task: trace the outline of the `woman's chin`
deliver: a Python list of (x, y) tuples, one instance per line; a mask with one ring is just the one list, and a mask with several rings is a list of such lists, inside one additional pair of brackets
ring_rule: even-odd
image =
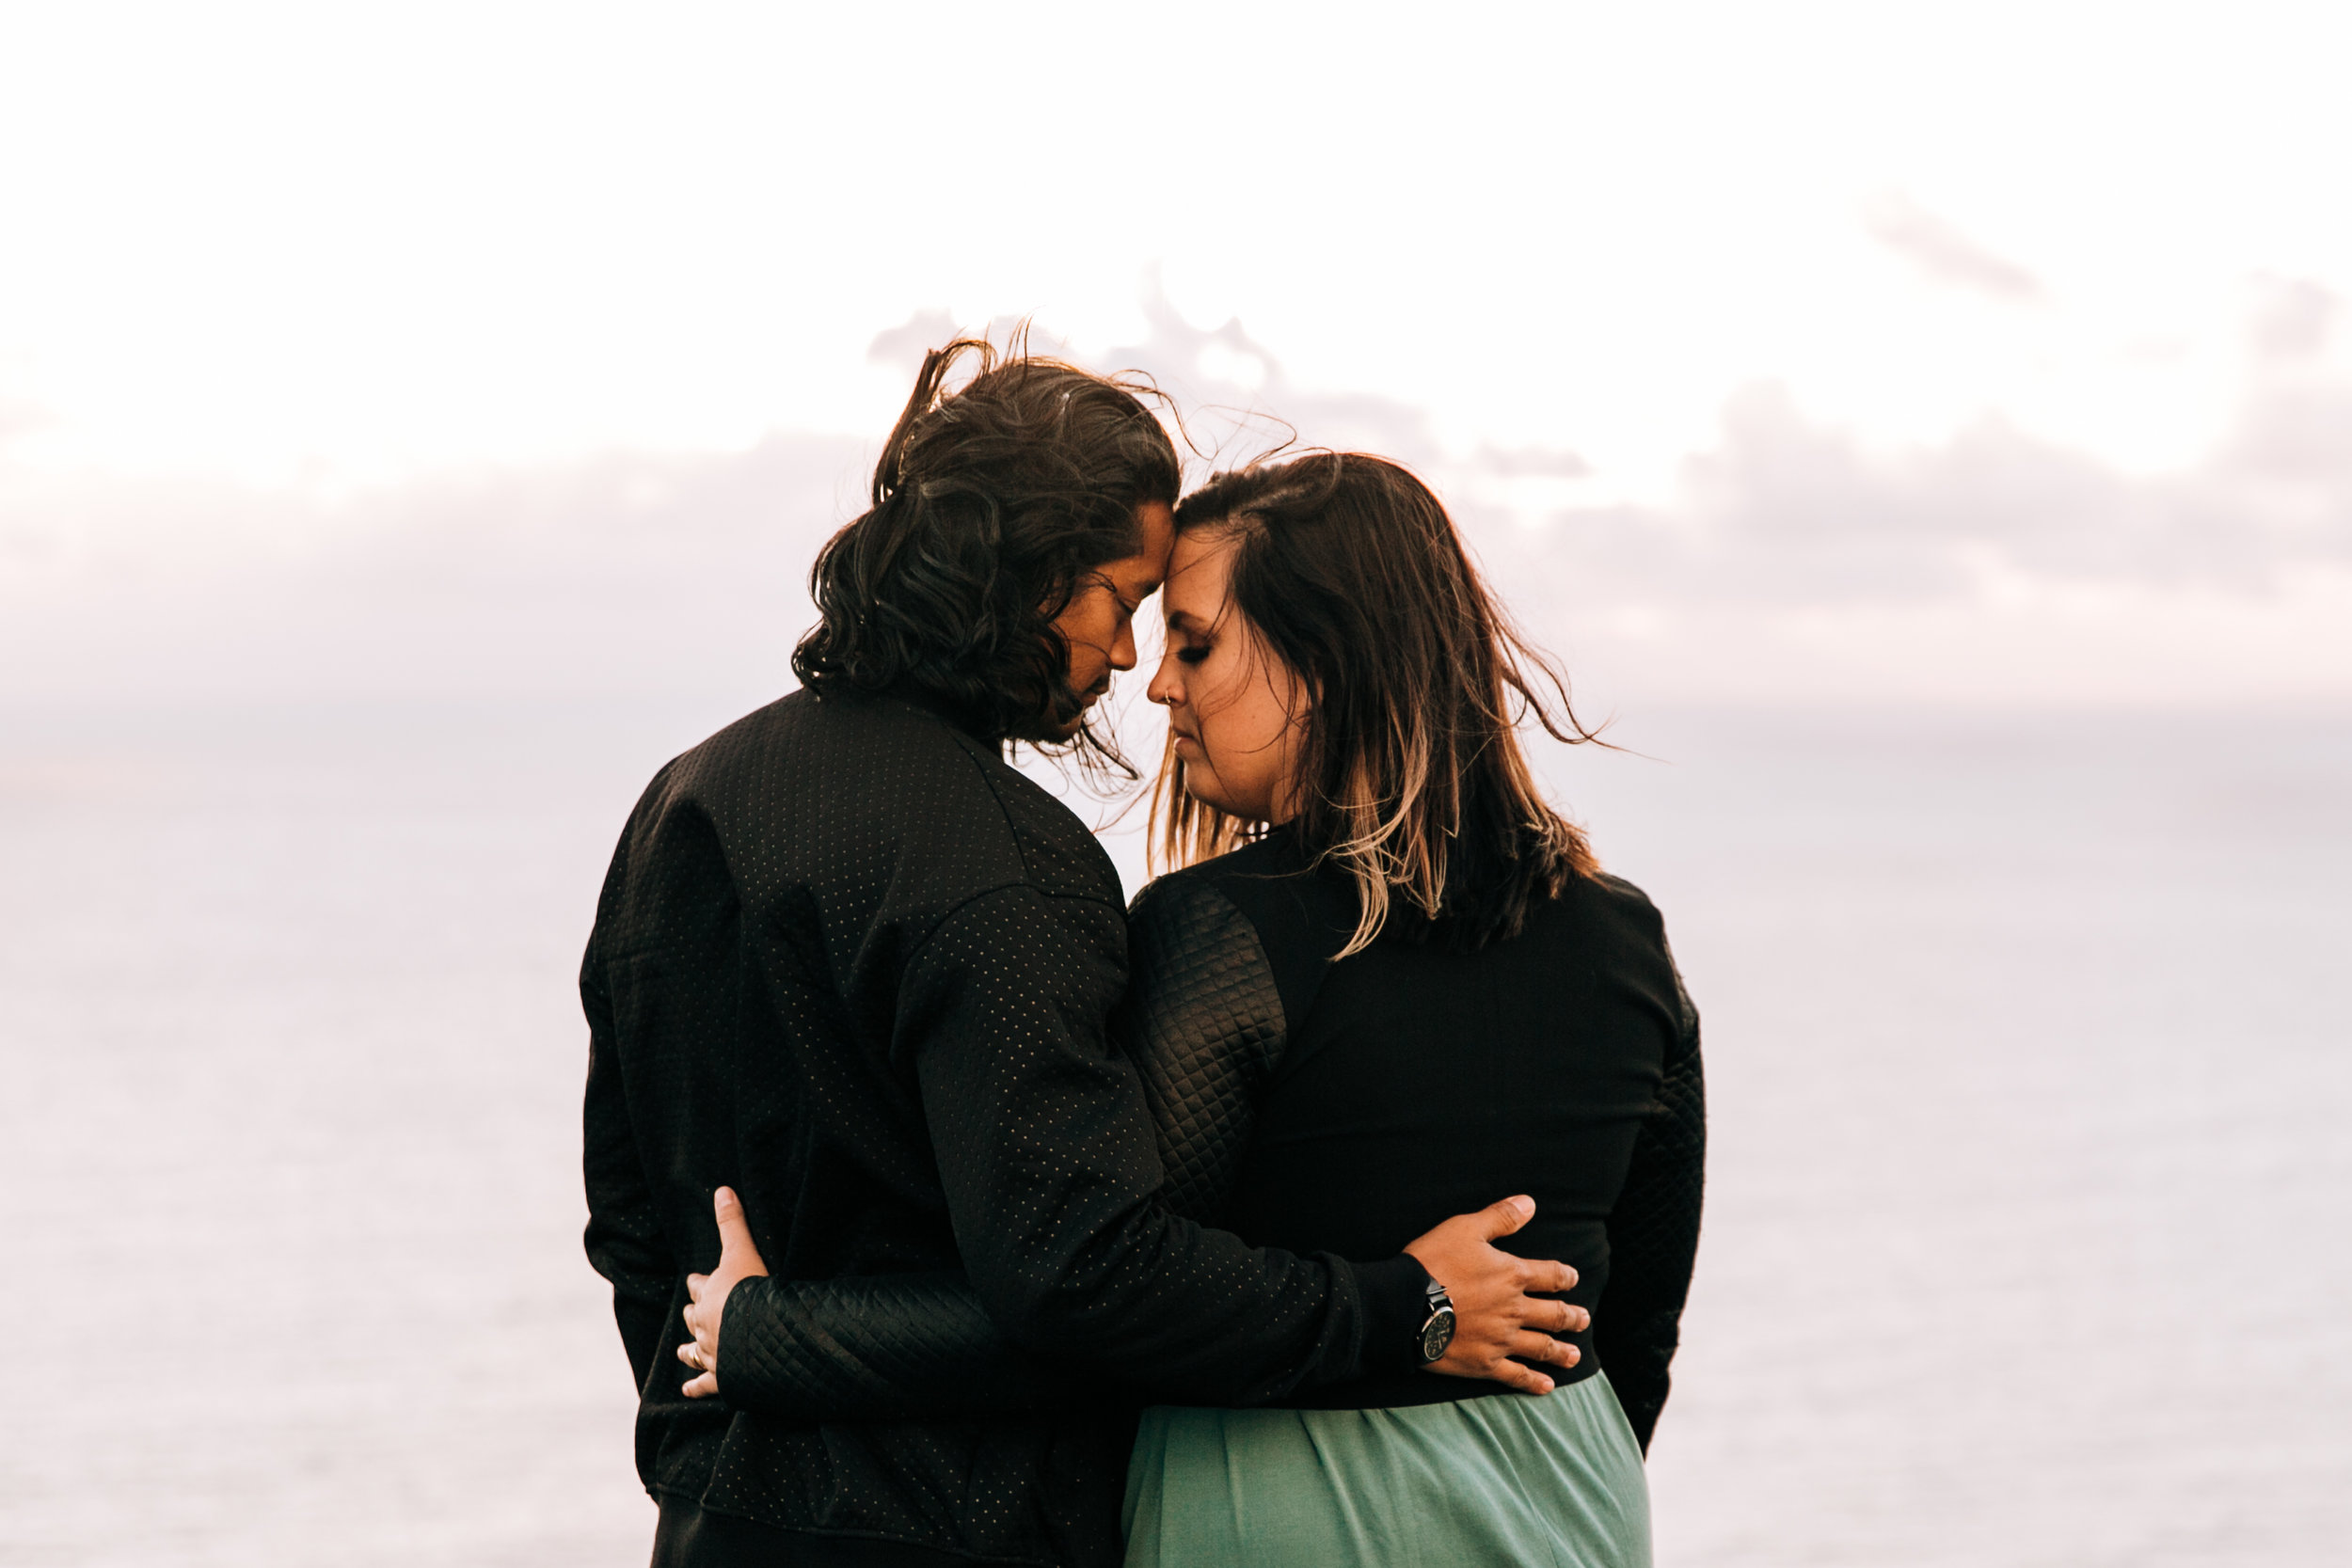
[(1187, 780), (1185, 792), (1195, 800), (1228, 816), (1250, 822), (1266, 821), (1266, 810), (1263, 802), (1240, 801), (1213, 786), (1202, 788)]

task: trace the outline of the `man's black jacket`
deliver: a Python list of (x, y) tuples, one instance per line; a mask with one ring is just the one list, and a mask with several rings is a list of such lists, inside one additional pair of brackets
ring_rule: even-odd
[[(907, 1541), (1002, 1562), (1112, 1564), (1130, 1423), (1118, 1393), (1223, 1406), (1259, 1403), (1407, 1356), (1425, 1277), (1408, 1257), (1367, 1266), (1258, 1249), (1171, 1215), (1155, 1198), (1163, 1175), (1136, 1071), (1108, 1043), (1104, 1022), (1126, 980), (1126, 935), (1117, 874), (1080, 820), (981, 743), (914, 703), (797, 693), (747, 717), (664, 768), (633, 812), (605, 884), (580, 981), (593, 1037), (585, 1115), (589, 1258), (608, 1280), (641, 1396), (636, 1457), (648, 1490), (787, 1528)], [(1064, 1413), (880, 1423), (790, 1424), (680, 1395), (685, 1274), (711, 1270), (719, 1251), (709, 1196), (722, 1183), (739, 1192), (763, 1257), (780, 1280), (962, 1271), (1008, 1339), (1105, 1386), (1103, 1406)]]

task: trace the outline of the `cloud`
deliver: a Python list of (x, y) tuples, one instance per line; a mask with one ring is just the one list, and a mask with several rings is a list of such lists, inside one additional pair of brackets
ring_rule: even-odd
[(2261, 358), (2274, 362), (2290, 362), (2316, 358), (2328, 345), (2340, 303), (2331, 291), (2312, 280), (2270, 277), (2261, 281), (2258, 300), (2248, 327), (2249, 347)]
[(901, 368), (912, 380), (929, 350), (947, 341), (956, 335), (956, 325), (951, 314), (943, 309), (915, 311), (906, 322), (877, 334), (868, 346), (868, 362)]
[[(2203, 458), (2167, 473), (2135, 474), (1992, 417), (1933, 442), (1879, 448), (1810, 415), (1788, 388), (1758, 383), (1726, 400), (1715, 438), (1688, 460), (1673, 495), (1644, 506), (1590, 502), (1584, 463), (1566, 448), (1449, 450), (1422, 410), (1393, 399), (1305, 388), (1236, 321), (1203, 329), (1148, 299), (1144, 340), (1091, 356), (1099, 366), (1147, 371), (1175, 396), (1200, 448), (1195, 476), (1293, 441), (1379, 451), (1415, 465), (1441, 492), (1521, 616), (1608, 695), (1732, 700), (1788, 694), (2046, 701), (2352, 696), (2352, 384), (2329, 367), (2330, 294), (2296, 283), (2265, 290), (2250, 318), (2245, 392), (2233, 422)], [(810, 619), (804, 573), (821, 539), (859, 509), (879, 431), (866, 440), (780, 434), (735, 453), (616, 454), (544, 468), (468, 473), (336, 500), (217, 485), (107, 485), (42, 478), (0, 460), (0, 700), (405, 694), (431, 696), (723, 689), (745, 705), (789, 686), (789, 649)], [(934, 313), (878, 337), (876, 351), (903, 360), (949, 330)]]
[(0, 699), (484, 695), (650, 692), (723, 686), (752, 696), (789, 688), (789, 649), (811, 618), (804, 576), (818, 544), (860, 506), (869, 444), (836, 437), (776, 435), (739, 452), (684, 455), (619, 452), (549, 467), (452, 475), (334, 501), (222, 484), (32, 486), (19, 474), (0, 498), (24, 547), (0, 554)]
[(1874, 198), (1864, 206), (1863, 222), (1871, 235), (1939, 284), (1977, 292), (2009, 303), (2028, 304), (2040, 302), (2044, 293), (2042, 283), (2031, 271), (1986, 248), (1949, 223), (1896, 191)]

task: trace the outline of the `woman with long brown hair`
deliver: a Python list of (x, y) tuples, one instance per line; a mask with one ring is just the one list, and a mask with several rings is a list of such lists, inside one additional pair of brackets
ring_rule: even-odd
[[(1583, 836), (1543, 800), (1520, 744), (1526, 718), (1560, 742), (1587, 741), (1555, 671), (1511, 629), (1437, 498), (1404, 467), (1366, 454), (1319, 453), (1223, 475), (1181, 503), (1164, 602), (1168, 645), (1149, 690), (1171, 720), (1155, 814), (1160, 851), (1178, 867), (1145, 889), (1130, 913), (1131, 979), (1120, 1032), (1152, 1101), (1167, 1178), (1162, 1199), (1179, 1215), (1302, 1255), (1374, 1256), (1496, 1190), (1532, 1195), (1534, 1214), (1507, 1247), (1572, 1265), (1571, 1367), (1549, 1366), (1520, 1389), (1436, 1375), (1452, 1317), (1442, 1277), (1431, 1280), (1422, 1360), (1245, 1410), (1162, 1405), (1143, 1411), (1127, 1479), (1127, 1561), (1137, 1568), (1245, 1563), (1645, 1565), (1650, 1557), (1643, 1456), (1662, 1402), (1696, 1243), (1704, 1134), (1697, 1024), (1653, 908), (1637, 889), (1600, 871)], [(984, 1370), (1018, 1363), (977, 1314), (931, 1310), (924, 1336), (860, 1329), (914, 1309), (881, 1282), (857, 1303), (760, 1291), (752, 1310), (705, 1314), (722, 1390), (786, 1415), (912, 1398), (1057, 1398), (1045, 1371), (983, 1394)]]
[[(1640, 1460), (1662, 1402), (1696, 1238), (1703, 1132), (1696, 1022), (1670, 959), (1658, 913), (1636, 889), (1599, 871), (1583, 835), (1545, 802), (1522, 753), (1518, 721), (1531, 715), (1559, 741), (1587, 740), (1549, 664), (1519, 639), (1478, 577), (1438, 498), (1402, 467), (1362, 454), (1318, 454), (1219, 477), (1179, 505), (1177, 546), (1163, 594), (1168, 645), (1150, 692), (1170, 714), (1169, 753), (1156, 802), (1161, 851), (1184, 868), (1152, 884), (1131, 913), (1133, 1038), (1151, 1095), (1232, 1103), (1213, 1132), (1170, 1151), (1170, 1194), (1180, 1211), (1263, 1244), (1341, 1253), (1494, 1182), (1535, 1197), (1535, 1218), (1506, 1244), (1570, 1263), (1581, 1275), (1569, 1300), (1591, 1310), (1577, 1363), (1542, 1400), (1404, 1370), (1310, 1392), (1284, 1410), (1147, 1410), (1129, 1474), (1129, 1564), (1647, 1562), (1647, 1508)], [(1197, 997), (1214, 983), (1226, 1017), (1207, 1022)]]

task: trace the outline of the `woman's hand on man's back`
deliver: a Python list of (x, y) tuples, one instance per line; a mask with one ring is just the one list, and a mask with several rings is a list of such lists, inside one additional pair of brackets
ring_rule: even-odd
[(682, 1386), (682, 1392), (691, 1399), (716, 1395), (720, 1332), (726, 1298), (742, 1278), (767, 1275), (769, 1272), (750, 1232), (739, 1200), (732, 1190), (722, 1185), (714, 1194), (714, 1214), (723, 1247), (721, 1261), (711, 1275), (689, 1275), (690, 1303), (682, 1311), (691, 1338), (677, 1348), (678, 1359), (697, 1374)]
[(1577, 1347), (1552, 1337), (1555, 1332), (1578, 1332), (1590, 1325), (1586, 1309), (1538, 1293), (1566, 1291), (1576, 1284), (1577, 1271), (1563, 1262), (1521, 1259), (1493, 1246), (1494, 1240), (1519, 1230), (1536, 1212), (1532, 1196), (1504, 1198), (1484, 1210), (1447, 1220), (1404, 1248), (1446, 1290), (1455, 1311), (1455, 1330), (1446, 1353), (1426, 1370), (1447, 1375), (1491, 1380), (1531, 1394), (1549, 1393), (1553, 1380), (1524, 1361), (1572, 1368), (1581, 1356)]

